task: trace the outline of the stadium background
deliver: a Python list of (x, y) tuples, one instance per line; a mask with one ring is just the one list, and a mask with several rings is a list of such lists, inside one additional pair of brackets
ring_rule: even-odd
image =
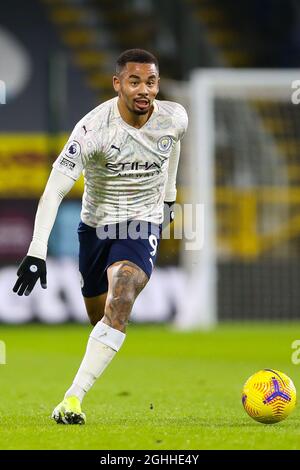
[[(46, 294), (38, 287), (31, 298), (21, 300), (10, 292), (15, 278), (15, 268), (26, 252), (31, 238), (35, 211), (53, 162), (76, 122), (100, 102), (113, 96), (111, 78), (116, 58), (122, 50), (137, 46), (151, 50), (159, 57), (162, 80), (160, 98), (176, 99), (190, 109), (185, 91), (192, 71), (197, 68), (291, 68), (299, 66), (300, 38), (299, 28), (300, 6), (296, 1), (286, 1), (283, 9), (280, 0), (244, 0), (240, 6), (229, 0), (173, 0), (171, 9), (169, 0), (124, 0), (121, 8), (111, 1), (43, 0), (12, 0), (1, 7), (0, 34), (0, 78), (6, 85), (6, 103), (0, 106), (0, 155), (1, 163), (0, 186), (0, 322), (23, 322), (35, 319), (55, 323), (72, 319), (84, 321), (86, 317), (79, 289), (77, 270), (77, 256), (78, 248), (76, 230), (79, 218), (82, 183), (81, 179), (61, 206), (49, 244), (49, 286)], [(246, 119), (238, 124), (229, 116), (239, 114), (223, 102), (218, 103), (217, 116), (222, 131), (231, 136), (230, 145), (218, 145), (215, 158), (218, 272), (217, 270), (218, 319), (298, 318), (300, 309), (299, 280), (299, 230), (298, 212), (300, 171), (298, 125), (300, 108), (287, 103), (262, 103), (259, 112), (264, 121), (265, 140), (271, 137), (282, 154), (278, 164), (260, 149)], [(162, 241), (157, 271), (152, 281), (135, 305), (133, 319), (140, 321), (164, 321), (176, 318), (178, 303), (184, 298), (187, 279), (182, 260), (182, 246), (179, 240)], [(189, 188), (189, 181), (185, 177), (188, 152), (195, 152), (189, 145), (189, 134), (184, 143), (178, 179), (178, 203)], [(273, 185), (272, 196), (264, 196), (263, 190)], [(285, 217), (281, 224), (276, 221), (284, 211)], [(194, 164), (199, 164), (195, 153)]]

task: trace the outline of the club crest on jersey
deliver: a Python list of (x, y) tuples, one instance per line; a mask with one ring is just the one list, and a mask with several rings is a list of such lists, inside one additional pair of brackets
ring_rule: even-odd
[(70, 158), (75, 158), (80, 155), (81, 151), (81, 149), (80, 144), (76, 141), (75, 140), (70, 142), (67, 145), (65, 155), (69, 157)]
[(160, 138), (157, 143), (158, 149), (163, 153), (164, 153), (168, 152), (172, 144), (172, 137), (168, 136), (164, 136)]

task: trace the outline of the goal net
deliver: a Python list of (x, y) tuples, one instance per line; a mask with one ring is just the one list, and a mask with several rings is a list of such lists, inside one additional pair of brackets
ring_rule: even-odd
[(189, 103), (190, 127), (186, 168), (186, 200), (195, 205), (203, 204), (204, 210), (204, 244), (201, 250), (186, 250), (183, 245), (182, 258), (189, 275), (185, 301), (177, 318), (178, 325), (187, 326), (209, 326), (220, 320), (271, 320), (298, 319), (300, 315), (300, 110), (297, 91), (299, 71), (253, 70), (200, 70), (193, 73), (190, 84)]

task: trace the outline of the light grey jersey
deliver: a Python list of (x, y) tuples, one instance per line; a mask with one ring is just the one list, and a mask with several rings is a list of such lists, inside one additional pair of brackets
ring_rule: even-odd
[[(188, 120), (186, 110), (179, 104), (174, 102), (154, 100), (154, 110), (149, 120), (139, 129), (129, 126), (121, 117), (117, 106), (118, 96), (103, 103), (87, 114), (75, 127), (66, 145), (53, 165), (55, 169), (77, 181), (82, 171), (84, 176), (84, 192), (83, 196), (81, 218), (84, 223), (93, 227), (121, 222), (127, 220), (142, 220), (160, 224), (163, 219), (163, 205), (168, 177), (168, 170), (170, 159), (175, 159), (180, 147), (180, 141), (186, 132)], [(175, 194), (174, 190), (169, 193)]]

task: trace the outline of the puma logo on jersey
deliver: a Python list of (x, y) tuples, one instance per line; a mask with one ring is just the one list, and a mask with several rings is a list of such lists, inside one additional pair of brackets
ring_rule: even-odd
[(119, 154), (120, 152), (120, 148), (114, 145), (111, 145), (111, 148), (118, 150)]
[(90, 131), (88, 130), (87, 130), (85, 125), (83, 126), (82, 127), (85, 132), (85, 136), (87, 133), (88, 132)]

